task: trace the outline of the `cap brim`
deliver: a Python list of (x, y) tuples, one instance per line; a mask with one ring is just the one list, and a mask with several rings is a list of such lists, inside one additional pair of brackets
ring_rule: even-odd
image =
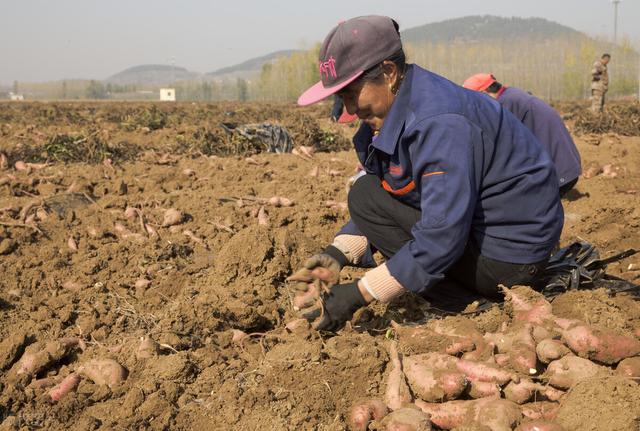
[(349, 114), (345, 109), (342, 114), (337, 121), (337, 122), (342, 124), (346, 123), (350, 123), (357, 119), (359, 117), (355, 114)]
[(339, 84), (331, 87), (325, 87), (321, 81), (317, 83), (305, 91), (297, 100), (298, 105), (303, 106), (314, 104), (332, 95), (348, 85), (360, 76), (365, 71), (359, 71), (353, 76)]

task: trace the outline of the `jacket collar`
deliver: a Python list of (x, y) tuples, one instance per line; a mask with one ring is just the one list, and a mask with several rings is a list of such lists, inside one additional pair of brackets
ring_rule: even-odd
[(379, 133), (372, 143), (373, 147), (390, 155), (394, 154), (400, 135), (404, 128), (411, 95), (412, 81), (414, 66), (409, 63), (406, 67), (405, 76), (389, 112)]

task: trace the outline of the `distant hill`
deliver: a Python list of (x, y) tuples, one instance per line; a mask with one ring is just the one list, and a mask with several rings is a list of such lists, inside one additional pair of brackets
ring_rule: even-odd
[(181, 81), (234, 79), (239, 77), (246, 78), (250, 77), (260, 72), (264, 64), (274, 61), (281, 57), (288, 57), (300, 50), (280, 50), (263, 56), (250, 59), (238, 64), (226, 67), (204, 74), (187, 70), (186, 68), (175, 66), (151, 64), (131, 67), (111, 76), (103, 82), (105, 83), (124, 85), (136, 85), (145, 87), (169, 85)]
[(414, 43), (430, 42), (434, 43), (460, 41), (477, 41), (503, 39), (528, 39), (532, 41), (556, 38), (560, 36), (584, 36), (583, 34), (569, 27), (541, 18), (508, 18), (486, 15), (488, 16), (471, 16), (447, 20), (411, 28), (401, 31), (403, 42)]
[(207, 73), (207, 76), (216, 77), (224, 75), (228, 75), (240, 72), (259, 72), (264, 64), (275, 61), (281, 57), (289, 57), (293, 54), (301, 50), (279, 50), (263, 56), (254, 58), (232, 66), (226, 67)]
[(142, 65), (131, 67), (109, 77), (103, 82), (107, 83), (123, 85), (160, 86), (169, 84), (173, 82), (198, 79), (202, 74), (190, 71), (182, 67), (167, 65), (150, 64), (148, 65)]

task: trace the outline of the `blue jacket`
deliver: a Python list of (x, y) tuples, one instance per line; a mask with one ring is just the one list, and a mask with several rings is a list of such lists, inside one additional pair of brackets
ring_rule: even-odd
[(508, 87), (498, 96), (497, 100), (520, 120), (536, 137), (549, 154), (555, 166), (560, 187), (580, 176), (581, 172), (581, 161), (579, 153), (562, 119), (554, 109), (541, 100), (518, 88)]
[[(368, 125), (362, 124), (353, 139), (356, 152), (366, 171), (379, 177), (383, 186), (399, 200), (421, 210), (421, 219), (412, 229), (413, 238), (386, 262), (389, 271), (407, 290), (423, 294), (444, 278), (444, 274), (461, 256), (470, 237), (477, 244), (482, 255), (496, 260), (519, 264), (535, 263), (548, 258), (561, 233), (563, 222), (563, 211), (560, 203), (555, 170), (549, 157), (529, 130), (496, 101), (478, 92), (467, 90), (439, 76), (414, 65), (409, 65), (403, 83), (376, 139), (372, 143), (372, 132)], [(351, 220), (339, 233), (362, 235)]]

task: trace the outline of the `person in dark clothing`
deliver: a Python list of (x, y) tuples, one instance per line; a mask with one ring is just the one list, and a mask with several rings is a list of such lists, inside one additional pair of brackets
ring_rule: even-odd
[[(334, 94), (341, 96), (348, 114), (356, 114), (362, 122), (353, 139), (356, 153), (366, 173), (355, 181), (347, 197), (351, 220), (336, 235), (332, 244), (306, 261), (301, 269), (289, 277), (304, 294), (322, 285), (321, 301), (306, 301), (307, 296), (297, 295), (296, 305), (313, 304), (301, 312), (317, 329), (336, 330), (351, 318), (356, 310), (374, 300), (387, 302), (409, 290), (438, 304), (448, 302), (458, 311), (478, 298), (500, 301), (503, 297), (497, 285), (536, 284), (561, 233), (563, 222), (563, 212), (557, 189), (557, 178), (550, 158), (529, 130), (497, 102), (477, 92), (467, 90), (418, 66), (406, 63), (397, 23), (389, 17), (365, 16), (345, 21), (331, 31), (320, 49), (319, 62), (321, 81), (303, 93), (298, 100), (299, 105), (309, 105)], [(340, 271), (346, 264), (371, 268), (361, 279), (340, 284)], [(378, 250), (387, 260), (377, 267), (372, 255)]]
[(334, 102), (332, 106), (331, 115), (330, 117), (331, 121), (336, 122), (338, 121), (342, 114), (344, 109), (342, 100), (339, 96), (334, 96)]
[(577, 148), (561, 117), (553, 108), (540, 99), (518, 88), (505, 86), (498, 82), (493, 75), (484, 73), (471, 76), (462, 84), (466, 88), (485, 93), (495, 99), (518, 118), (536, 137), (548, 153), (554, 163), (559, 183), (559, 192), (562, 197), (575, 186), (581, 174), (581, 159)]

